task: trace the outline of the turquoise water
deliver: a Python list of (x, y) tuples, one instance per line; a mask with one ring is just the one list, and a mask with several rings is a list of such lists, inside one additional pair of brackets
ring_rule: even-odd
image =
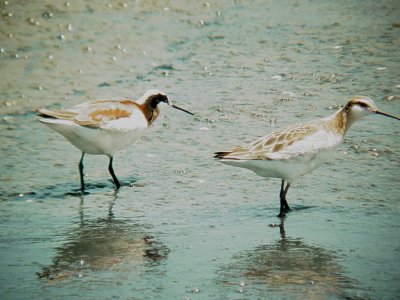
[[(184, 1), (44, 2), (33, 4), (22, 1), (2, 1), (1, 6), (0, 143), (2, 150), (0, 165), (0, 294), (2, 299), (116, 299), (397, 299), (399, 295), (400, 266), (399, 141), (400, 125), (394, 120), (373, 115), (354, 125), (333, 161), (295, 182), (289, 192), (288, 201), (295, 210), (282, 223), (277, 217), (280, 180), (260, 178), (250, 172), (220, 164), (212, 159), (213, 152), (251, 141), (278, 128), (330, 114), (353, 95), (362, 94), (373, 98), (381, 110), (399, 116), (400, 8), (396, 1), (226, 1), (210, 2)], [(195, 118), (170, 109), (163, 110), (161, 118), (140, 141), (115, 156), (114, 169), (124, 186), (116, 193), (107, 170), (108, 158), (88, 155), (85, 160), (88, 195), (79, 195), (78, 162), (81, 154), (60, 136), (38, 122), (32, 109), (44, 106), (54, 108), (66, 107), (93, 99), (138, 98), (150, 87), (165, 91), (175, 103), (195, 113)]]

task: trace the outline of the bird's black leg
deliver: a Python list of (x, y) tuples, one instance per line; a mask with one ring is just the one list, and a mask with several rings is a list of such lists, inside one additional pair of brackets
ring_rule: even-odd
[(280, 212), (278, 216), (279, 217), (284, 217), (286, 213), (287, 212), (291, 210), (286, 199), (286, 195), (290, 187), (290, 183), (286, 183), (286, 187), (285, 185), (285, 181), (283, 178), (282, 180), (280, 194)]
[(79, 164), (80, 181), (81, 187), (81, 191), (83, 192), (85, 188), (84, 187), (84, 177), (83, 168), (84, 170), (83, 161), (85, 153), (83, 151), (82, 154)]
[(109, 167), (108, 169), (112, 177), (117, 189), (119, 189), (121, 185), (120, 184), (115, 174), (112, 166), (113, 158), (114, 157), (110, 157)]
[(286, 196), (288, 191), (290, 187), (290, 182), (289, 184), (287, 181), (286, 186), (284, 190), (284, 203), (286, 212), (291, 210), (286, 199)]

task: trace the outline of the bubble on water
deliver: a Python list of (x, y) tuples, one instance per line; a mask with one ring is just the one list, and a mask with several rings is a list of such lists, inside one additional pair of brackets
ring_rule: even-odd
[[(4, 121), (7, 123), (15, 123), (15, 121), (16, 121), (14, 117), (10, 116), (4, 116), (3, 118), (3, 122)], [(7, 101), (6, 104), (7, 106), (11, 106), (12, 105), (10, 102), (10, 105), (7, 105)]]
[(395, 97), (391, 95), (389, 96), (384, 97), (385, 100), (392, 101)]
[(37, 26), (40, 25), (40, 22), (36, 20), (33, 18), (29, 18), (28, 23), (29, 21), (29, 24)]
[(291, 97), (296, 97), (297, 95), (297, 94), (292, 92), (286, 91), (282, 93), (284, 94), (283, 95)]
[(187, 170), (185, 169), (181, 169), (179, 170), (178, 170), (173, 171), (177, 174), (181, 175), (185, 175), (187, 172)]
[(52, 17), (53, 17), (53, 13), (49, 12), (43, 12), (42, 15), (43, 18), (48, 19)]
[(87, 47), (83, 47), (83, 50), (87, 52), (93, 52), (93, 49), (89, 46), (85, 46)]
[(278, 75), (275, 75), (271, 77), (271, 79), (280, 81), (281, 79), (282, 81), (282, 76)]
[(269, 120), (270, 125), (275, 125), (277, 122), (277, 116), (271, 116)]

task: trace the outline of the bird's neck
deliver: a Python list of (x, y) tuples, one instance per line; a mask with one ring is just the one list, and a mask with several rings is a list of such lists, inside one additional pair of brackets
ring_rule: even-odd
[(349, 123), (349, 119), (347, 113), (344, 109), (341, 109), (329, 117), (328, 118), (330, 119), (328, 123), (330, 128), (337, 132), (338, 133), (344, 136), (345, 135), (352, 124)]
[(335, 114), (337, 119), (341, 120), (343, 131), (344, 129), (344, 135), (345, 135), (357, 119), (351, 116), (351, 111), (345, 107), (344, 107)]
[(149, 126), (156, 120), (159, 114), (159, 110), (156, 104), (151, 101), (147, 101), (143, 104), (142, 105), (142, 110), (145, 117), (148, 122)]

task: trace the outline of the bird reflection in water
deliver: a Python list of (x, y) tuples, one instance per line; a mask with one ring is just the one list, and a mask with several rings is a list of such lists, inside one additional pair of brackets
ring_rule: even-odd
[(269, 226), (280, 229), (280, 239), (273, 244), (261, 245), (252, 250), (248, 250), (235, 255), (232, 263), (223, 266), (219, 271), (218, 281), (221, 285), (230, 288), (235, 285), (237, 290), (247, 296), (264, 296), (271, 292), (278, 293), (294, 299), (300, 298), (313, 299), (325, 299), (330, 296), (342, 298), (348, 298), (347, 291), (353, 288), (356, 281), (345, 276), (342, 268), (337, 262), (338, 256), (333, 252), (320, 247), (306, 244), (300, 239), (295, 239), (287, 237), (284, 226), (284, 220), (279, 224), (273, 224)]
[(136, 266), (153, 266), (159, 264), (168, 257), (169, 252), (169, 248), (150, 234), (146, 233), (146, 226), (135, 224), (130, 221), (116, 219), (113, 214), (112, 209), (116, 199), (117, 191), (114, 197), (110, 204), (109, 209), (108, 216), (103, 218), (85, 220), (83, 209), (83, 199), (82, 197), (79, 211), (80, 215), (79, 227), (71, 230), (65, 238), (66, 242), (57, 248), (57, 255), (54, 257), (51, 265), (42, 267), (41, 271), (36, 274), (40, 278), (45, 278), (53, 282), (82, 277), (101, 271), (127, 271), (132, 272)]

